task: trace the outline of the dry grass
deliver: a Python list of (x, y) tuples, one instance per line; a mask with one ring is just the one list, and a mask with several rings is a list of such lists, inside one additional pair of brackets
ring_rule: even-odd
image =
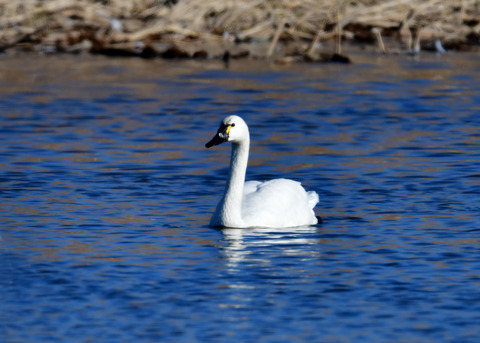
[[(63, 51), (122, 51), (133, 55), (148, 52), (154, 55), (170, 51), (173, 55), (183, 49), (186, 57), (191, 57), (203, 49), (204, 53), (197, 56), (220, 56), (225, 50), (239, 48), (255, 50), (251, 45), (261, 43), (266, 44), (259, 56), (268, 57), (274, 53), (276, 45), (280, 43), (284, 46), (293, 43), (312, 54), (317, 42), (337, 41), (338, 50), (340, 39), (374, 45), (379, 36), (395, 38), (405, 50), (414, 50), (415, 40), (419, 40), (423, 48), (433, 46), (435, 40), (440, 40), (445, 47), (458, 49), (471, 48), (479, 45), (480, 31), (480, 5), (478, 0), (359, 0), (355, 1), (339, 0), (179, 0), (175, 5), (165, 5), (166, 1), (146, 0), (0, 0), (0, 50), (18, 47), (40, 50)], [(187, 43), (193, 47), (189, 50), (184, 48)]]

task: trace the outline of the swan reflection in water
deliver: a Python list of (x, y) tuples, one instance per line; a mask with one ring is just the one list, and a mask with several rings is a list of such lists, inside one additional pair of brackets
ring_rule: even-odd
[(321, 239), (319, 226), (301, 226), (290, 228), (224, 228), (220, 229), (224, 236), (225, 243), (223, 247), (224, 252), (229, 262), (229, 267), (235, 268), (241, 263), (245, 261), (263, 264), (270, 264), (272, 258), (284, 256), (316, 257), (320, 253), (311, 247), (313, 245), (318, 245)]

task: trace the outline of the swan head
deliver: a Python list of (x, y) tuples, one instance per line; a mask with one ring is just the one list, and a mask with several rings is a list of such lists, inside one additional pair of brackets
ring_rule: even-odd
[(232, 115), (225, 118), (222, 122), (216, 134), (205, 146), (209, 148), (215, 145), (218, 145), (228, 141), (229, 142), (238, 144), (250, 138), (249, 137), (248, 127), (244, 120), (240, 116)]

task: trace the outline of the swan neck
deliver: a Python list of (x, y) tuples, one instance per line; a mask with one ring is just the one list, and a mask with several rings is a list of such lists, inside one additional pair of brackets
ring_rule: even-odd
[(244, 187), (249, 151), (249, 138), (239, 143), (233, 143), (232, 148), (230, 166), (230, 174), (227, 182), (224, 199), (223, 198), (221, 212), (223, 215), (223, 221), (225, 226), (236, 227), (240, 227), (243, 225), (241, 209), (242, 205)]
[(244, 185), (249, 153), (249, 141), (236, 144), (232, 144), (232, 149), (230, 165), (230, 172), (229, 179), (227, 185), (227, 192), (240, 192), (240, 201), (243, 194), (243, 187)]

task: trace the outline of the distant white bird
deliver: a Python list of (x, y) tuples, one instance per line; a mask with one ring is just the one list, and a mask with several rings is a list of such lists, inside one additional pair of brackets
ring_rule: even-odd
[(239, 228), (258, 227), (291, 227), (317, 224), (318, 220), (313, 210), (319, 199), (318, 193), (311, 191), (307, 192), (297, 181), (285, 179), (276, 179), (264, 182), (254, 181), (245, 182), (245, 177), (248, 161), (250, 138), (248, 127), (244, 120), (238, 116), (231, 115), (225, 118), (222, 122), (215, 136), (206, 144), (206, 148), (226, 142), (232, 142), (232, 150), (229, 176), (224, 193), (209, 224), (215, 226)]

